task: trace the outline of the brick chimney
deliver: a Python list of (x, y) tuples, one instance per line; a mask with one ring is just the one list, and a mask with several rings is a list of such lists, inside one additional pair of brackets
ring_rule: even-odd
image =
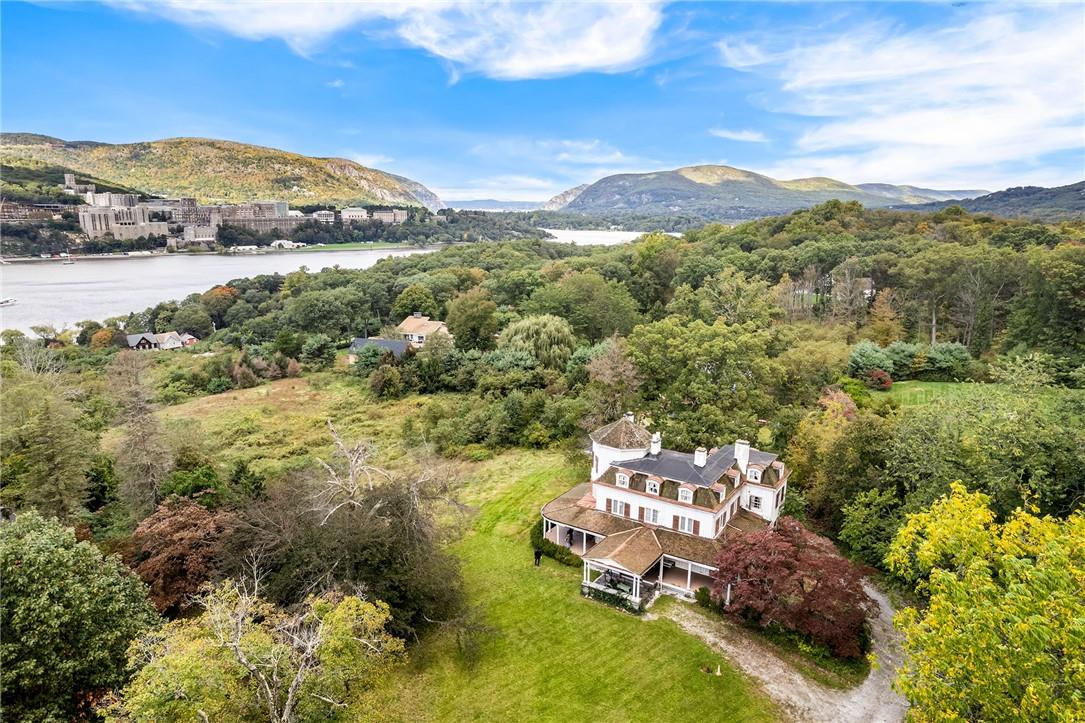
[(694, 463), (695, 467), (704, 468), (707, 462), (707, 449), (703, 447), (697, 447), (694, 453)]
[(634, 418), (634, 413), (630, 411), (624, 412), (624, 420), (630, 423), (634, 423), (635, 419)]
[(734, 452), (737, 466), (742, 473), (745, 474), (749, 463), (750, 447), (749, 441), (740, 439), (735, 441), (734, 448)]

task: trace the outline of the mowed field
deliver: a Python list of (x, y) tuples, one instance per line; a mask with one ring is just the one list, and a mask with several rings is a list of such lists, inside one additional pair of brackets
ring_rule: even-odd
[[(529, 531), (544, 503), (581, 480), (580, 466), (556, 452), (512, 450), (480, 463), (450, 463), (460, 482), (458, 497), (467, 510), (464, 516), (450, 521), (457, 528), (450, 544), (460, 563), (471, 603), (495, 634), (487, 639), (473, 665), (460, 655), (453, 635), (437, 632), (412, 648), (409, 665), (385, 682), (379, 696), (383, 713), (394, 720), (459, 720), (634, 721), (690, 719), (741, 723), (782, 719), (779, 711), (757, 686), (718, 654), (668, 620), (639, 618), (579, 596), (580, 571), (545, 558), (541, 567), (533, 567)], [(264, 386), (203, 398), (163, 410), (162, 415), (169, 425), (197, 425), (223, 461), (243, 459), (267, 473), (303, 468), (332, 451), (325, 423), (330, 417), (349, 442), (361, 437), (374, 441), (382, 464), (398, 468), (413, 466), (416, 455), (400, 448), (399, 433), (404, 417), (420, 412), (425, 403), (417, 398), (377, 403), (351, 381), (334, 381), (317, 390), (304, 379), (286, 379)]]
[[(917, 406), (931, 403), (938, 400), (948, 400), (970, 398), (992, 392), (1012, 392), (1013, 388), (1008, 385), (976, 382), (940, 382), (911, 380), (894, 383), (890, 390), (871, 392), (876, 399), (888, 397), (894, 399), (902, 406)], [(1053, 401), (1057, 395), (1079, 395), (1085, 397), (1085, 390), (1075, 390), (1048, 388), (1041, 395)]]

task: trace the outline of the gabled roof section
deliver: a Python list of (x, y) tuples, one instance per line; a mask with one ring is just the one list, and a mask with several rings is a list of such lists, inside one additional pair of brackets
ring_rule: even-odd
[(427, 335), (446, 330), (444, 322), (430, 319), (430, 317), (422, 315), (417, 316), (412, 315), (405, 318), (395, 329), (400, 333), (405, 333)]
[(663, 550), (654, 530), (648, 527), (638, 526), (637, 528), (608, 536), (585, 554), (583, 558), (611, 562), (638, 576), (645, 574), (659, 558)]
[[(614, 463), (614, 466), (683, 483), (688, 483), (703, 487), (710, 487), (721, 479), (735, 463), (734, 445), (727, 445), (709, 454), (705, 465), (701, 467), (695, 466), (693, 454), (664, 449), (657, 455), (647, 455), (642, 458)], [(777, 458), (776, 454), (764, 452), (751, 447), (749, 460), (751, 464), (769, 465)]]
[(146, 339), (149, 343), (157, 345), (158, 341), (153, 333), (140, 333), (138, 334), (130, 334), (126, 335), (127, 345), (130, 347), (134, 347), (142, 340)]
[(648, 430), (634, 421), (632, 414), (627, 414), (620, 419), (596, 430), (589, 435), (593, 442), (616, 449), (648, 449), (651, 442), (651, 435)]
[(367, 346), (373, 346), (392, 353), (397, 358), (402, 357), (410, 347), (410, 343), (405, 340), (392, 340), (380, 338), (364, 338), (360, 337), (354, 339), (350, 346), (350, 351), (356, 352)]

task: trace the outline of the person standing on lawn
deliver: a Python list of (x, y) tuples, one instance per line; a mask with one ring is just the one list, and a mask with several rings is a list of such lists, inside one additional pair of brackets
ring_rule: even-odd
[(537, 546), (534, 549), (534, 562), (535, 566), (540, 566), (541, 559), (542, 555), (542, 549)]

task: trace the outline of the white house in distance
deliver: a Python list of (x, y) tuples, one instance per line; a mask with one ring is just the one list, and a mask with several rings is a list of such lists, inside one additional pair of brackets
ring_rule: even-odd
[(592, 432), (592, 465), (590, 482), (578, 485), (542, 507), (545, 539), (566, 547), (584, 559), (582, 586), (620, 594), (637, 604), (659, 591), (690, 597), (699, 587), (711, 587), (717, 555), (729, 534), (753, 531), (774, 524), (784, 500), (790, 471), (774, 454), (754, 449), (745, 439), (711, 451), (700, 447), (692, 454), (663, 449), (659, 432), (652, 434), (627, 413), (623, 418)]
[(423, 315), (419, 312), (415, 312), (410, 316), (406, 317), (396, 328), (396, 332), (416, 348), (422, 348), (427, 338), (437, 334), (443, 334), (452, 338), (444, 322), (430, 319), (430, 317)]

